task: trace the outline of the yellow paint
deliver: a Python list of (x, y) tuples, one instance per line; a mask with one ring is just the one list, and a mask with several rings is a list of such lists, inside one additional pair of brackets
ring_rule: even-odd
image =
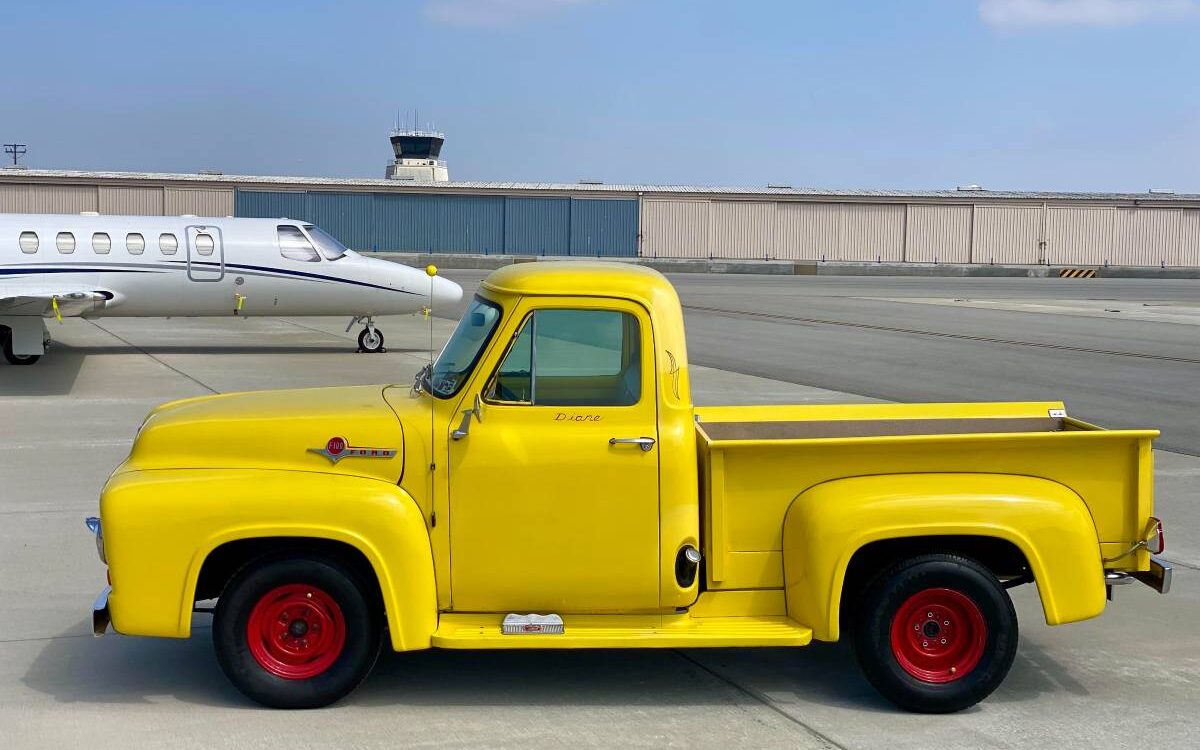
[(51, 297), (52, 308), (53, 312), (56, 319), (60, 324), (63, 323), (63, 318), (60, 311), (58, 303), (57, 297)]
[[(1024, 552), (1036, 574), (1047, 621), (1053, 624), (1091, 617), (1104, 608), (1101, 555), (1118, 554), (1140, 538), (1153, 507), (1150, 442), (1155, 431), (1106, 431), (1069, 418), (1063, 432), (769, 440), (713, 440), (704, 428), (715, 423), (863, 419), (1042, 417), (1061, 403), (744, 406), (693, 408), (681, 308), (672, 286), (655, 271), (618, 264), (564, 262), (511, 265), (488, 276), (478, 292), (504, 310), (498, 328), (458, 393), (448, 400), (412, 392), (408, 384), (222, 395), (174, 402), (155, 409), (143, 425), (129, 458), (111, 477), (100, 502), (113, 585), (110, 603), (115, 628), (129, 634), (186, 637), (197, 578), (210, 552), (230, 540), (314, 536), (357, 548), (377, 573), (394, 648), (552, 648), (805, 645), (812, 637), (835, 641), (844, 572), (856, 550), (874, 541), (899, 537), (976, 534), (1010, 540)], [(641, 326), (642, 402), (632, 407), (535, 407), (487, 401), (487, 385), (527, 315), (551, 307), (623, 310)], [(499, 621), (511, 611), (562, 614), (566, 635), (502, 636)], [(704, 551), (707, 576), (688, 588), (676, 584), (675, 555), (688, 543)], [(318, 452), (335, 436), (356, 447), (397, 450), (395, 457), (330, 459)], [(483, 414), (461, 441), (450, 437), (479, 395)], [(609, 437), (654, 437), (653, 450), (608, 445)], [(1146, 570), (1149, 557), (1140, 552), (1107, 567)]]

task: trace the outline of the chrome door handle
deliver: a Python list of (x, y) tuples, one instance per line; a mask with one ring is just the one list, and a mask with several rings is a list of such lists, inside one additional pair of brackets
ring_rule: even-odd
[(609, 445), (628, 444), (635, 444), (639, 446), (643, 452), (647, 452), (651, 450), (655, 443), (654, 438), (644, 437), (622, 438), (612, 437), (609, 441)]

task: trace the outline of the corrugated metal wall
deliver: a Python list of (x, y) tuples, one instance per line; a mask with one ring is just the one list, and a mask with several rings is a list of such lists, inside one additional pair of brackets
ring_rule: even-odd
[(314, 222), (356, 250), (488, 254), (518, 254), (635, 257), (637, 252), (638, 203), (634, 200), (417, 194), (249, 191), (237, 191), (236, 216), (286, 217)]
[(1138, 265), (1180, 265), (1182, 235), (1181, 231), (1183, 210), (1177, 209), (1137, 208), (1117, 208), (1114, 217), (1114, 244), (1112, 256), (1121, 258), (1121, 264)]
[(233, 216), (235, 206), (234, 191), (229, 189), (185, 189), (166, 187), (164, 194), (164, 214), (169, 215), (177, 215), (190, 214), (198, 216), (215, 217)]
[(570, 255), (617, 257), (634, 257), (637, 252), (638, 215), (638, 202), (634, 200), (612, 199), (591, 199), (571, 198), (571, 232)]
[(1042, 208), (1035, 206), (1011, 206), (977, 205), (975, 211), (972, 263), (999, 263), (1038, 264), (1038, 242), (1041, 236)]
[(351, 248), (373, 249), (375, 217), (375, 203), (372, 194), (311, 192), (307, 194), (308, 202), (303, 218), (311, 221), (324, 228), (337, 226), (339, 233), (339, 238)]
[(965, 205), (929, 205), (911, 204), (907, 209), (905, 244), (905, 261), (913, 262), (970, 263), (973, 206)]
[(747, 201), (704, 191), (647, 197), (590, 197), (577, 191), (498, 191), (488, 194), (367, 192), (287, 185), (284, 189), (256, 190), (166, 181), (157, 185), (145, 177), (127, 184), (111, 177), (88, 182), (22, 182), (21, 175), (0, 174), (0, 212), (65, 213), (96, 211), (107, 214), (287, 217), (313, 221), (359, 250), (539, 255), (753, 258), (964, 263), (1200, 266), (1200, 208), (1105, 204), (1103, 198), (1049, 200), (1046, 204), (968, 194), (886, 202), (867, 196), (851, 200), (837, 196), (757, 196)]
[(308, 220), (308, 194), (304, 192), (270, 191), (250, 191), (238, 190), (236, 194), (235, 215), (241, 217), (276, 218), (287, 218), (301, 220)]
[(148, 187), (103, 186), (98, 187), (99, 213), (113, 215), (162, 215), (164, 208), (163, 188)]
[(711, 202), (707, 200), (645, 200), (642, 205), (642, 235), (641, 254), (646, 257), (708, 257), (710, 253), (709, 239)]
[(776, 212), (776, 253), (779, 258), (801, 260), (827, 260), (836, 258), (839, 252), (842, 206), (837, 203), (820, 203), (780, 202)]
[(714, 257), (725, 258), (766, 258), (775, 256), (775, 223), (776, 203), (753, 201), (714, 201), (711, 208), (709, 231), (710, 243), (709, 254)]
[(55, 185), (45, 185), (35, 184), (28, 186), (26, 211), (30, 213), (78, 213), (88, 211), (99, 211), (97, 186)]
[(899, 261), (903, 259), (905, 206), (890, 204), (844, 204), (839, 235), (839, 258), (843, 260), (868, 261)]
[(1180, 232), (1179, 253), (1177, 264), (1183, 266), (1200, 267), (1200, 209), (1184, 209), (1181, 214), (1180, 221)]
[(505, 219), (504, 224), (504, 246), (508, 254), (531, 255), (566, 255), (570, 253), (571, 241), (571, 202), (569, 198), (537, 198), (505, 197), (504, 202)]
[(1107, 207), (1052, 207), (1047, 210), (1047, 245), (1044, 261), (1050, 264), (1066, 263), (1091, 264), (1102, 264), (1113, 256), (1113, 236), (1115, 209)]

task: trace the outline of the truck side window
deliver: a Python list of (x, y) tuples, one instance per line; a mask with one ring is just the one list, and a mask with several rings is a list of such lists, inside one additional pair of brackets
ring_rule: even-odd
[(488, 392), (490, 401), (552, 406), (623, 406), (637, 404), (641, 394), (641, 352), (639, 323), (633, 315), (617, 311), (593, 310), (546, 309), (537, 311), (528, 318), (499, 368)]
[(308, 262), (320, 262), (320, 256), (317, 251), (298, 227), (291, 225), (277, 225), (277, 236), (281, 254), (283, 257), (293, 260)]

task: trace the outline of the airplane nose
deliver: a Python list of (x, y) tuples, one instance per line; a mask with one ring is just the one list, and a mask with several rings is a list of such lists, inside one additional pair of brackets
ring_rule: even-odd
[(450, 280), (439, 276), (433, 278), (433, 299), (434, 307), (437, 307), (456, 304), (463, 298), (463, 290), (461, 286)]

